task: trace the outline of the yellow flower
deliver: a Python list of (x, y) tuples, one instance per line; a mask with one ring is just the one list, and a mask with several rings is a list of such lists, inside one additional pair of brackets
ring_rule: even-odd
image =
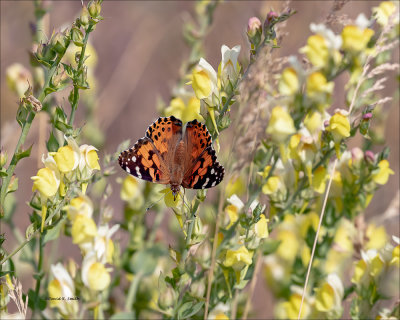
[(78, 215), (75, 219), (72, 224), (71, 233), (74, 245), (75, 244), (76, 244), (80, 245), (89, 242), (91, 242), (97, 234), (97, 227), (94, 221), (90, 218), (84, 215)]
[(363, 29), (355, 25), (348, 25), (343, 28), (342, 33), (342, 38), (343, 42), (342, 45), (342, 49), (346, 50), (350, 52), (356, 53), (366, 49), (367, 45), (371, 38), (374, 34), (374, 30), (367, 28)]
[(277, 176), (271, 176), (267, 181), (262, 187), (262, 192), (267, 195), (270, 195), (276, 193), (283, 185), (280, 178)]
[[(299, 314), (302, 297), (301, 293), (294, 293), (290, 296), (288, 301), (281, 302), (277, 305), (275, 313), (278, 319), (297, 319)], [(306, 319), (311, 310), (309, 303), (306, 298), (304, 300), (300, 317), (302, 319)]]
[(211, 65), (205, 60), (201, 58), (197, 66), (193, 69), (192, 76), (192, 86), (194, 91), (197, 98), (205, 101), (208, 106), (215, 106), (219, 104), (219, 95), (217, 79), (217, 74)]
[(300, 244), (298, 239), (295, 233), (289, 230), (280, 230), (277, 236), (277, 240), (280, 240), (281, 242), (276, 252), (278, 256), (282, 258), (284, 260), (290, 263), (292, 263), (295, 259), (299, 250)]
[(140, 188), (138, 180), (134, 177), (130, 175), (129, 175), (123, 180), (120, 195), (121, 199), (125, 201), (129, 201), (137, 197), (141, 194)]
[(91, 253), (86, 255), (82, 263), (82, 280), (85, 286), (90, 289), (94, 291), (101, 291), (107, 288), (111, 282), (111, 278), (109, 272), (102, 263), (96, 261), (94, 253)]
[(390, 262), (391, 265), (396, 265), (394, 266), (400, 267), (400, 244), (395, 247), (394, 248), (392, 252), (392, 258)]
[(19, 98), (22, 98), (29, 87), (29, 83), (33, 83), (32, 79), (32, 75), (30, 74), (29, 70), (19, 63), (15, 63), (6, 68), (6, 80), (9, 87), (12, 91), (16, 93)]
[(336, 112), (330, 119), (329, 124), (326, 129), (328, 131), (332, 133), (332, 136), (335, 143), (335, 147), (336, 153), (338, 158), (340, 158), (340, 144), (341, 140), (350, 136), (350, 124), (349, 120), (346, 116), (339, 112)]
[(293, 95), (297, 93), (299, 89), (299, 81), (296, 70), (294, 68), (290, 67), (283, 70), (279, 84), (279, 91), (282, 95), (286, 95), (288, 96)]
[(80, 160), (80, 153), (79, 148), (75, 141), (72, 137), (66, 137), (68, 144), (67, 146), (60, 147), (57, 152), (52, 154), (59, 170), (63, 173), (68, 173), (74, 170), (78, 167)]
[(385, 159), (383, 160), (381, 160), (378, 164), (378, 170), (372, 174), (372, 178), (375, 183), (383, 185), (386, 184), (389, 178), (389, 175), (393, 175), (395, 173), (394, 172), (389, 166), (389, 162)]
[(317, 34), (309, 37), (307, 41), (307, 45), (299, 50), (300, 52), (306, 54), (307, 57), (314, 66), (320, 68), (326, 66), (329, 60), (329, 50), (325, 39), (321, 34)]
[(300, 220), (300, 224), (299, 229), (301, 237), (305, 239), (307, 237), (307, 233), (310, 227), (315, 231), (317, 230), (319, 222), (319, 218), (318, 214), (314, 212), (310, 212), (310, 213), (303, 215), (299, 216)]
[(97, 234), (94, 240), (93, 249), (96, 254), (97, 260), (102, 263), (112, 263), (112, 260), (114, 252), (114, 244), (111, 238), (115, 232), (119, 229), (119, 225), (117, 224), (110, 228), (108, 225), (103, 225), (98, 228)]
[(224, 211), (226, 211), (225, 212), (229, 218), (229, 222), (227, 226), (226, 225), (226, 229), (228, 229), (237, 221), (239, 216), (238, 215), (238, 208), (235, 206), (231, 204), (226, 207)]
[(268, 229), (268, 218), (267, 220), (264, 214), (261, 214), (260, 216), (260, 220), (255, 224), (252, 227), (253, 230), (257, 238), (263, 239), (268, 237), (269, 234)]
[(83, 180), (88, 180), (91, 176), (92, 175), (94, 170), (100, 170), (100, 166), (98, 161), (99, 159), (97, 152), (98, 151), (95, 147), (90, 145), (84, 144), (79, 147), (80, 158), (79, 163), (80, 178)]
[(70, 204), (64, 207), (63, 209), (67, 211), (68, 218), (72, 221), (74, 221), (78, 216), (82, 215), (88, 217), (86, 218), (91, 218), (93, 213), (93, 205), (90, 199), (86, 196), (83, 195), (78, 197), (71, 199)]
[(321, 113), (317, 111), (308, 112), (304, 120), (304, 124), (305, 126), (311, 134), (313, 134), (319, 131), (321, 131), (323, 122)]
[(248, 265), (252, 264), (252, 259), (253, 253), (250, 253), (245, 246), (241, 246), (239, 249), (235, 250), (228, 249), (226, 255), (223, 265), (227, 267), (232, 267), (235, 271), (239, 271), (241, 270)]
[(367, 269), (367, 264), (364, 260), (360, 259), (355, 265), (354, 272), (353, 276), (351, 280), (352, 282), (357, 284), (360, 283)]
[(366, 231), (366, 235), (368, 239), (368, 241), (365, 246), (366, 251), (367, 250), (372, 249), (376, 249), (378, 250), (383, 248), (387, 242), (388, 240), (388, 236), (386, 232), (385, 227), (383, 226), (378, 227), (373, 224), (369, 224)]
[(328, 95), (329, 97), (332, 93), (334, 88), (334, 83), (332, 82), (328, 82), (324, 75), (320, 72), (313, 72), (308, 76), (306, 84), (306, 89), (307, 95), (311, 98), (321, 102), (325, 101), (327, 98)]
[(316, 296), (315, 305), (316, 309), (320, 312), (328, 313), (329, 311), (330, 318), (340, 318), (343, 310), (341, 304), (342, 306), (342, 299), (344, 295), (344, 290), (342, 282), (340, 278), (335, 274), (329, 274), (327, 278), (320, 287), (316, 289)]
[(229, 309), (230, 308), (226, 305), (220, 302), (219, 302), (209, 314), (208, 317), (208, 319), (213, 320), (228, 320), (229, 318), (226, 314), (228, 313)]
[(296, 132), (293, 120), (288, 112), (284, 108), (280, 106), (275, 106), (272, 110), (269, 123), (265, 133), (269, 134), (277, 142), (281, 142), (285, 141), (288, 137)]
[(38, 190), (42, 197), (48, 198), (53, 196), (56, 194), (60, 184), (60, 178), (56, 171), (54, 171), (46, 167), (39, 170), (36, 176), (31, 177), (32, 180), (34, 180), (32, 191)]
[[(68, 272), (61, 263), (55, 265), (51, 265), (51, 271), (53, 275), (54, 279), (49, 283), (48, 288), (48, 293), (50, 298), (69, 297), (75, 297), (75, 289), (73, 280)], [(74, 300), (59, 300), (55, 299), (50, 301), (50, 307), (56, 307), (64, 317), (69, 318), (76, 318), (79, 307), (78, 301)]]
[[(166, 116), (170, 116), (172, 115), (182, 120), (183, 123), (196, 119), (199, 121), (204, 121), (204, 118), (200, 114), (200, 100), (193, 96), (187, 97), (189, 98), (183, 97), (177, 97), (172, 99), (170, 103), (169, 107), (166, 108), (165, 113)], [(187, 102), (184, 101), (187, 100)]]
[(321, 166), (314, 171), (312, 183), (313, 190), (318, 193), (322, 194), (325, 192), (326, 182), (326, 181), (329, 177), (329, 176), (325, 167)]
[(378, 7), (376, 7), (372, 8), (373, 13), (375, 18), (377, 21), (381, 26), (385, 26), (388, 22), (389, 21), (389, 17), (396, 11), (396, 6), (394, 2), (390, 1), (384, 1), (380, 3)]

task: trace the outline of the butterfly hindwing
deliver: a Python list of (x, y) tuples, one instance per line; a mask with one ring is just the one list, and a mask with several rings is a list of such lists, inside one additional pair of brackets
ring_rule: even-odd
[(224, 168), (218, 162), (214, 150), (211, 145), (207, 147), (197, 159), (191, 169), (186, 173), (182, 182), (182, 186), (185, 188), (198, 189), (204, 189), (213, 187), (219, 184), (223, 180), (224, 174)]
[(169, 179), (168, 172), (162, 159), (160, 159), (159, 154), (155, 149), (150, 138), (145, 137), (138, 140), (135, 145), (131, 148), (122, 152), (119, 157), (119, 163), (121, 167), (129, 173), (136, 177), (147, 181), (160, 183), (163, 184), (169, 184)]

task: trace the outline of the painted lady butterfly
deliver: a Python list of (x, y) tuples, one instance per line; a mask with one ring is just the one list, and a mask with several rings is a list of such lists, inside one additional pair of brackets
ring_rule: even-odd
[(134, 176), (147, 181), (163, 184), (169, 184), (174, 196), (178, 194), (181, 186), (185, 188), (198, 189), (204, 189), (213, 187), (220, 183), (224, 176), (224, 168), (218, 163), (215, 152), (211, 144), (211, 136), (205, 125), (195, 120), (188, 122), (184, 128), (184, 133), (181, 121), (173, 116), (160, 118), (147, 128), (145, 137), (138, 140), (135, 145), (131, 148), (122, 152), (119, 157), (119, 163), (122, 168)]

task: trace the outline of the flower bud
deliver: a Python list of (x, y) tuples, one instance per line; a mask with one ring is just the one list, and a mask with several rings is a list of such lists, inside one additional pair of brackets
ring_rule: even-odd
[(0, 167), (2, 167), (6, 164), (8, 159), (8, 155), (6, 151), (2, 150), (1, 149), (0, 156)]
[(168, 309), (168, 308), (173, 306), (175, 299), (175, 292), (172, 288), (168, 286), (166, 289), (161, 292), (160, 291), (160, 295), (158, 299), (158, 304), (161, 309), (164, 310)]
[(58, 69), (56, 74), (54, 75), (53, 76), (51, 80), (52, 85), (56, 88), (58, 88), (61, 83), (68, 78), (68, 76), (65, 71), (63, 66), (61, 64), (60, 67)]
[(73, 27), (71, 30), (71, 38), (75, 45), (79, 47), (82, 47), (83, 45), (83, 35), (82, 31), (78, 28), (77, 27)]
[(267, 15), (267, 16), (264, 23), (264, 33), (266, 33), (274, 26), (278, 19), (279, 15), (275, 12), (274, 11), (270, 11)]
[(257, 32), (261, 32), (262, 27), (261, 25), (261, 21), (256, 17), (251, 17), (248, 22), (247, 32), (250, 37), (253, 37)]
[(99, 2), (97, 1), (92, 1), (89, 5), (88, 10), (92, 18), (97, 18), (99, 15), (101, 11), (101, 6)]
[(369, 150), (367, 150), (366, 152), (365, 150), (364, 157), (365, 161), (372, 164), (373, 163), (375, 162), (375, 156), (373, 152)]
[(82, 8), (80, 15), (80, 21), (83, 26), (87, 26), (89, 23), (89, 19), (90, 17), (89, 12), (86, 6), (84, 5)]
[(53, 37), (51, 40), (51, 42), (53, 50), (60, 54), (64, 54), (68, 45), (70, 41), (68, 36), (64, 33), (61, 33), (57, 32)]
[(373, 115), (372, 114), (371, 112), (367, 113), (363, 115), (363, 120), (367, 121), (371, 119)]
[(193, 283), (192, 283), (190, 287), (190, 293), (194, 296), (199, 298), (203, 298), (204, 297), (205, 289), (205, 285), (203, 281), (197, 281)]

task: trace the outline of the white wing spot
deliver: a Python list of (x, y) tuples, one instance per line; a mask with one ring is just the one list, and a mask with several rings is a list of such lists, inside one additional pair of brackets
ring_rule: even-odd
[(136, 169), (136, 173), (139, 178), (143, 178), (142, 177), (140, 173), (140, 169), (139, 166), (136, 166), (135, 171)]
[(213, 168), (211, 171), (211, 174), (215, 174), (213, 173), (215, 172)]
[(136, 162), (136, 156), (133, 156), (132, 159), (133, 162)]
[(214, 187), (216, 185), (216, 181), (214, 181), (211, 186)]
[(130, 172), (130, 171), (129, 167), (126, 167), (126, 170), (129, 174)]
[(208, 184), (209, 178), (206, 178), (206, 180), (202, 187), (203, 188)]

